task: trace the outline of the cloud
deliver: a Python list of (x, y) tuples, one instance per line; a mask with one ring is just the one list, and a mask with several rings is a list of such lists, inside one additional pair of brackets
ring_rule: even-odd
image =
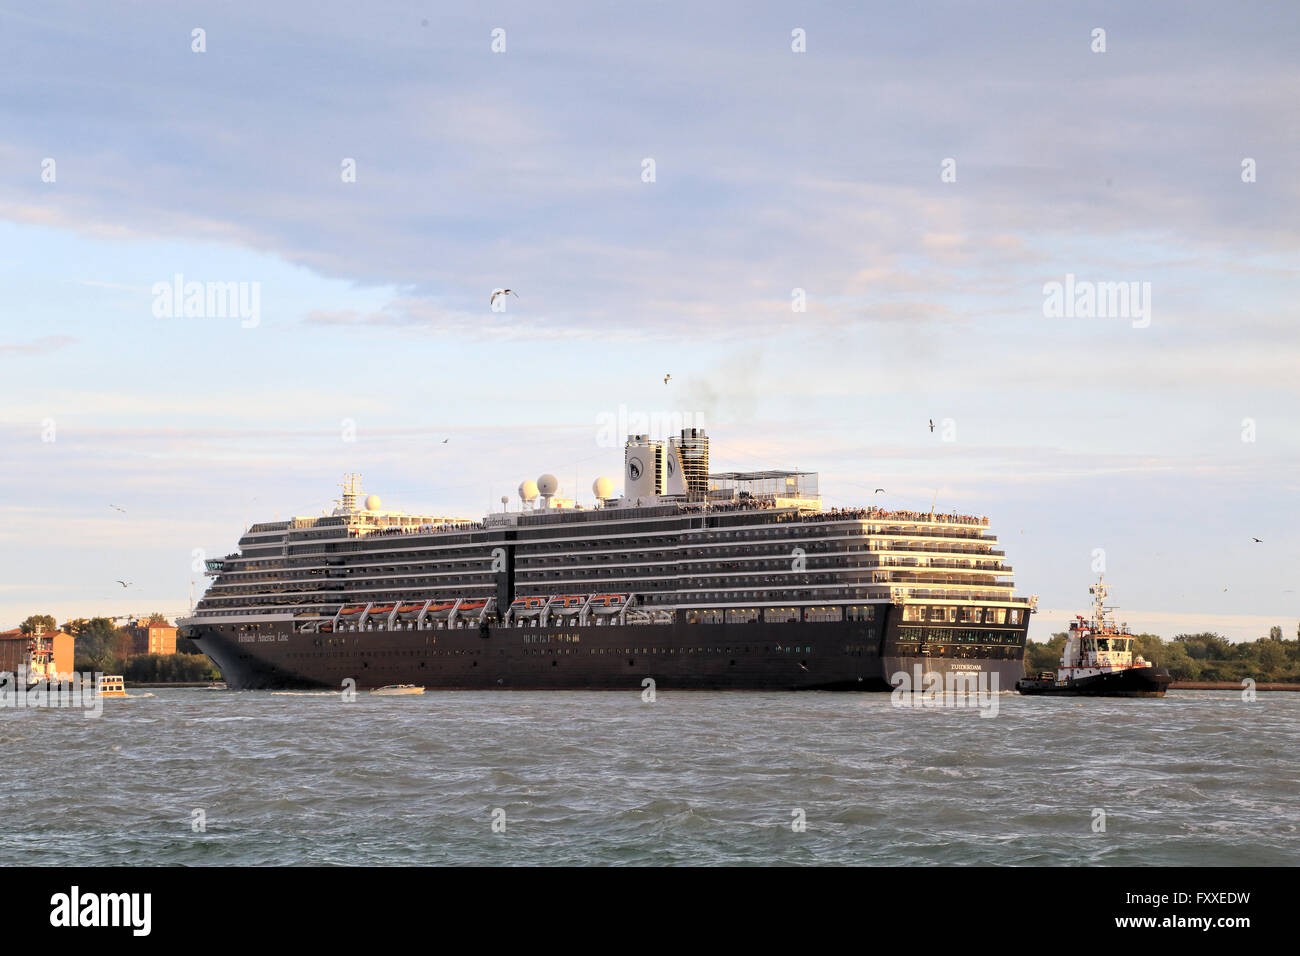
[(0, 355), (37, 355), (44, 354), (58, 350), (77, 341), (75, 337), (64, 335), (56, 335), (54, 336), (47, 336), (22, 344), (0, 344)]

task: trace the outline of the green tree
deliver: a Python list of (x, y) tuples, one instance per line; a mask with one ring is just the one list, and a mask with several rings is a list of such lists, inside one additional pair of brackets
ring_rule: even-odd
[(1182, 634), (1175, 636), (1174, 642), (1182, 644), (1189, 657), (1196, 660), (1222, 660), (1229, 659), (1231, 655), (1231, 646), (1227, 640), (1216, 633), (1202, 632), (1195, 634)]
[(1202, 663), (1189, 655), (1185, 644), (1176, 640), (1164, 644), (1162, 654), (1153, 661), (1167, 668), (1175, 681), (1192, 681), (1201, 679)]
[(79, 637), (85, 627), (89, 624), (89, 620), (85, 618), (79, 618), (75, 619), (70, 619), (61, 626), (61, 630), (75, 637)]
[(126, 636), (109, 618), (99, 617), (92, 619), (79, 629), (79, 633), (75, 635), (74, 650), (75, 663), (76, 670), (88, 670), (115, 673), (120, 672), (122, 655), (120, 651), (122, 638)]
[(122, 673), (125, 680), (135, 683), (162, 683), (206, 681), (220, 679), (220, 673), (204, 655), (173, 654), (169, 655), (140, 655), (132, 658), (123, 665)]
[(1158, 635), (1143, 633), (1134, 636), (1132, 651), (1135, 659), (1140, 655), (1148, 662), (1158, 666), (1164, 666), (1164, 662), (1167, 655), (1166, 645)]
[(146, 625), (153, 625), (172, 626), (165, 615), (160, 612), (153, 612), (142, 622)]
[(1067, 637), (1065, 632), (1055, 633), (1046, 643), (1038, 643), (1027, 639), (1024, 661), (1025, 674), (1029, 676), (1037, 676), (1040, 672), (1053, 671), (1057, 668)]
[(57, 630), (57, 625), (54, 617), (47, 614), (39, 614), (37, 615), (31, 615), (20, 624), (19, 628), (22, 634), (26, 635), (30, 635), (36, 632), (38, 626), (42, 627), (46, 633)]
[[(1257, 642), (1259, 667), (1261, 677), (1268, 679), (1274, 679), (1287, 663), (1288, 656), (1285, 647), (1280, 639), (1262, 639)], [(1280, 637), (1280, 628), (1273, 628), (1277, 631)]]

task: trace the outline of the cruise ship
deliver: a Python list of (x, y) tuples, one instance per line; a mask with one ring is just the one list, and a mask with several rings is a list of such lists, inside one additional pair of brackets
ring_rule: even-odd
[(238, 552), (207, 563), (212, 583), (181, 629), (219, 667), (230, 689), (371, 688), (401, 684), (460, 689), (764, 689), (889, 690), (899, 674), (976, 672), (1011, 690), (1022, 675), (1025, 637), (1036, 597), (1015, 596), (1012, 571), (986, 517), (877, 508), (824, 509), (814, 471), (709, 472), (709, 436), (693, 427), (665, 440), (630, 434), (625, 445), (622, 494), (615, 497), (609, 477), (594, 481), (594, 508), (562, 497), (552, 474), (520, 484), (518, 504), (473, 520), (387, 510), (375, 494), (362, 498), (359, 475), (348, 475), (333, 514), (251, 525), (240, 539)]

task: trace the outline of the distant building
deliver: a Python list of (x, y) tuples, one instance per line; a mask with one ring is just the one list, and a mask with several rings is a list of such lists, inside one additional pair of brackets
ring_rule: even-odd
[(74, 637), (62, 631), (56, 631), (26, 636), (18, 628), (0, 633), (0, 671), (16, 672), (20, 667), (25, 667), (30, 679), (38, 679), (72, 673), (74, 666)]
[(177, 628), (168, 624), (155, 624), (139, 621), (122, 629), (131, 637), (130, 656), (149, 655), (168, 655), (176, 653)]

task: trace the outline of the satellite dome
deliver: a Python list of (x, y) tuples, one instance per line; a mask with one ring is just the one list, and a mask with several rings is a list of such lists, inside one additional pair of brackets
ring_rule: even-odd
[(556, 477), (550, 474), (544, 474), (537, 479), (536, 486), (540, 494), (545, 497), (554, 496), (557, 492), (559, 487)]
[(613, 483), (610, 478), (601, 476), (597, 478), (593, 483), (592, 488), (594, 495), (599, 499), (604, 500), (610, 498), (613, 492)]
[(369, 511), (376, 511), (380, 510), (382, 502), (379, 496), (371, 493), (365, 500), (365, 508)]
[(530, 480), (526, 480), (520, 484), (518, 491), (520, 499), (525, 502), (530, 502), (536, 499), (539, 493), (538, 484)]

